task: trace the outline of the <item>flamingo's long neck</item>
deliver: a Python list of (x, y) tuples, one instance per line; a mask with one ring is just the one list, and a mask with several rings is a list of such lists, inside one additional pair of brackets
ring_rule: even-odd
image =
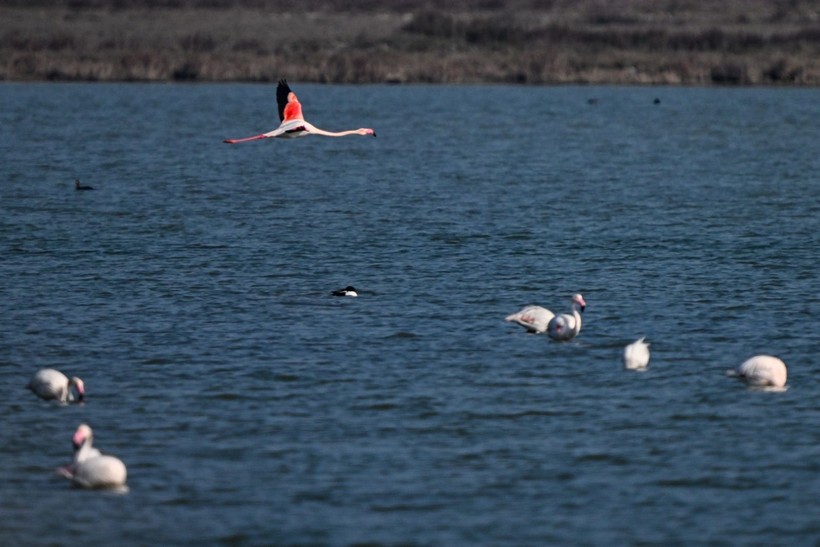
[(356, 135), (361, 134), (359, 130), (348, 130), (340, 132), (331, 132), (324, 130), (319, 129), (314, 127), (314, 128), (311, 132), (321, 135), (329, 137), (341, 137), (351, 135)]
[(574, 302), (572, 307), (572, 311), (575, 318), (575, 326), (574, 330), (576, 335), (580, 332), (582, 321), (582, 316), (580, 310), (580, 303)]
[(62, 400), (65, 402), (72, 402), (79, 399), (79, 389), (73, 381), (69, 381), (69, 382), (66, 386)]
[(316, 127), (308, 122), (304, 122), (305, 127), (309, 133), (329, 137), (342, 137), (352, 135), (363, 135), (361, 136), (371, 135), (375, 136), (375, 132), (371, 129), (363, 128), (338, 132), (327, 131)]
[(74, 456), (74, 464), (79, 463), (89, 458), (93, 451), (92, 444), (92, 438), (88, 437), (82, 444), (79, 449), (76, 450)]
[(59, 402), (64, 404), (69, 402), (72, 397), (71, 390), (71, 386), (69, 382), (67, 382), (60, 387)]

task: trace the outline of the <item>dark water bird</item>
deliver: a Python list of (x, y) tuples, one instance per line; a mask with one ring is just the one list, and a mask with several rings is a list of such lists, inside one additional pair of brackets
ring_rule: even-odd
[(227, 139), (222, 142), (233, 144), (267, 138), (293, 138), (305, 136), (312, 134), (330, 137), (341, 137), (351, 135), (369, 135), (376, 136), (375, 130), (368, 128), (362, 128), (338, 132), (331, 132), (317, 128), (304, 119), (302, 112), (301, 104), (289, 87), (286, 80), (282, 79), (277, 84), (277, 100), (280, 123), (279, 127), (269, 132), (249, 137), (237, 139)]
[(81, 191), (84, 190), (92, 190), (95, 189), (91, 186), (82, 184), (80, 180), (79, 179), (75, 179), (75, 190)]
[(337, 296), (347, 296), (354, 297), (358, 296), (356, 289), (352, 286), (347, 286), (346, 288), (332, 291), (332, 295)]

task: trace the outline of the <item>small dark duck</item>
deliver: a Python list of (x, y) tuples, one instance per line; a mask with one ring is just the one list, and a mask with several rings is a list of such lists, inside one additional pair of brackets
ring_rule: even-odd
[(333, 296), (344, 296), (357, 297), (358, 295), (356, 289), (352, 286), (347, 286), (346, 288), (332, 291)]

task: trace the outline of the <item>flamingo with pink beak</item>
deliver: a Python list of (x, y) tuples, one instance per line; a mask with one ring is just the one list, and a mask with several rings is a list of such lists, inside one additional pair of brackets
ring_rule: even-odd
[(547, 334), (551, 339), (561, 341), (567, 341), (577, 336), (581, 329), (582, 321), (581, 314), (584, 310), (586, 306), (585, 300), (581, 294), (574, 294), (571, 299), (572, 303), (572, 310), (570, 314), (561, 314), (554, 317), (548, 322)]
[(87, 424), (81, 424), (75, 432), (72, 438), (72, 444), (74, 448), (74, 458), (72, 464), (59, 468), (56, 472), (71, 480), (77, 486), (85, 488), (124, 488), (127, 476), (127, 471), (123, 461), (113, 456), (101, 454), (99, 450), (93, 447), (93, 431)]
[[(77, 377), (73, 377), (70, 379), (64, 374), (57, 370), (48, 368), (39, 370), (30, 381), (26, 387), (44, 400), (56, 400), (62, 404), (67, 404), (72, 402), (83, 403), (85, 395), (84, 381)], [(76, 391), (76, 395), (72, 392), (72, 388)]]
[(329, 137), (341, 137), (351, 135), (369, 135), (376, 136), (375, 130), (368, 128), (363, 128), (338, 132), (332, 132), (317, 128), (305, 120), (302, 113), (301, 105), (296, 96), (291, 90), (286, 80), (282, 79), (277, 84), (277, 100), (280, 123), (279, 127), (269, 132), (249, 137), (236, 139), (225, 139), (225, 143), (233, 144), (268, 138), (293, 138), (311, 135), (319, 135)]

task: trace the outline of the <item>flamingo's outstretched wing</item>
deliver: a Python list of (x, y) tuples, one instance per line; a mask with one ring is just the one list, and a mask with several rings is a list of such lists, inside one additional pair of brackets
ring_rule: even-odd
[(266, 133), (244, 138), (236, 139), (226, 139), (222, 142), (233, 144), (262, 139), (279, 137), (284, 135), (287, 137), (301, 136), (311, 132), (308, 128), (315, 129), (313, 126), (302, 120), (293, 120), (284, 122), (276, 129)]
[(374, 130), (369, 128), (363, 128), (338, 132), (325, 131), (316, 127), (304, 120), (301, 105), (295, 94), (291, 90), (285, 79), (281, 79), (277, 86), (277, 104), (280, 121), (280, 126), (276, 129), (267, 133), (239, 139), (225, 139), (225, 143), (233, 144), (274, 137), (282, 137), (291, 138), (300, 137), (310, 134), (332, 137), (340, 137), (350, 135), (376, 135)]
[(285, 108), (288, 103), (288, 97), (291, 91), (287, 82), (285, 79), (280, 79), (278, 83), (276, 92), (278, 111), (280, 122), (284, 121), (285, 117)]
[(251, 141), (260, 139), (269, 138), (269, 134), (262, 134), (249, 137), (236, 139), (226, 139), (223, 141), (224, 143), (233, 144)]

